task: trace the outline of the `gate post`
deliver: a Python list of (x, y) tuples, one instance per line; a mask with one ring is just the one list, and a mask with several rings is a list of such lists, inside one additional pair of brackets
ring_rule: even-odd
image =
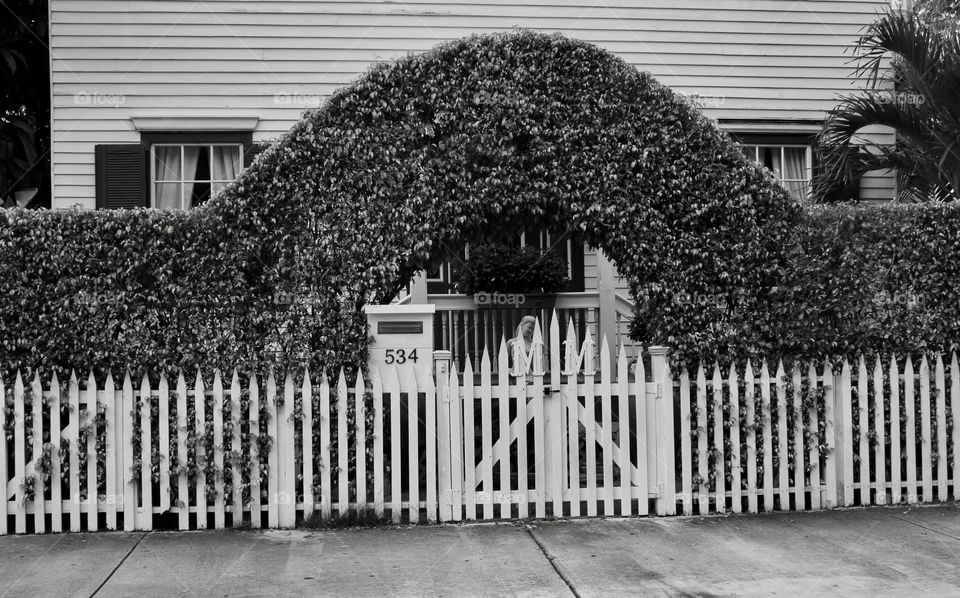
[(673, 381), (668, 362), (668, 348), (663, 346), (652, 346), (648, 348), (651, 358), (653, 383), (655, 388), (656, 443), (657, 466), (655, 471), (657, 492), (656, 509), (658, 515), (676, 515), (676, 486), (675, 461)]
[(452, 520), (453, 510), (453, 483), (451, 463), (451, 435), (452, 431), (451, 418), (450, 369), (452, 358), (452, 352), (445, 350), (433, 351), (433, 367), (436, 386), (437, 414), (437, 444), (438, 458), (437, 462), (438, 470), (437, 480), (438, 486), (439, 510), (439, 518), (442, 523)]

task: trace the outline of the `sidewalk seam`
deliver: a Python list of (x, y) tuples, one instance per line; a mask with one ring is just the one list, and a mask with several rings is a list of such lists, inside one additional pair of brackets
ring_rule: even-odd
[(543, 555), (557, 574), (569, 589), (575, 598), (583, 598), (573, 584), (572, 580), (561, 570), (557, 561), (557, 557), (551, 554), (544, 544), (536, 536), (533, 532), (533, 528), (529, 525), (524, 525), (527, 533), (538, 547)]
[(955, 536), (932, 528), (927, 527), (921, 524), (903, 518), (896, 515), (891, 515), (891, 517), (923, 529), (957, 540), (960, 540), (960, 537)]
[(94, 598), (105, 585), (114, 575), (146, 536), (152, 532), (148, 531), (142, 534), (133, 545), (126, 554), (120, 561), (111, 571), (108, 575), (91, 594), (89, 598)]

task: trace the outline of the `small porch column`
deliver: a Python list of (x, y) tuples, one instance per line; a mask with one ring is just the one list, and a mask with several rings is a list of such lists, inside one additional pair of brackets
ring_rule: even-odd
[(606, 336), (611, 351), (616, 354), (618, 342), (618, 332), (616, 308), (616, 288), (617, 274), (615, 266), (598, 247), (596, 254), (597, 258), (597, 285), (598, 289), (599, 313), (597, 344), (598, 349), (602, 346), (602, 339)]
[(426, 271), (420, 271), (413, 278), (410, 285), (410, 304), (428, 304), (428, 293), (426, 275)]

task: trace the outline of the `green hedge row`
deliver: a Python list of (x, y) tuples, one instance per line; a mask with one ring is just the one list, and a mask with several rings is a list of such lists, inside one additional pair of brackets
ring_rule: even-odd
[(8, 374), (16, 368), (68, 371), (72, 368), (123, 371), (126, 365), (170, 372), (201, 363), (222, 367), (262, 362), (266, 345), (276, 340), (277, 308), (269, 268), (258, 262), (255, 255), (242, 253), (244, 242), (225, 235), (219, 218), (210, 211), (175, 212), (152, 210), (84, 211), (30, 211), (13, 209), (0, 211), (0, 364)]
[(893, 352), (953, 350), (960, 341), (960, 204), (891, 204), (881, 205), (816, 206), (807, 209), (787, 243), (789, 269), (769, 311), (779, 326), (771, 327), (782, 351), (800, 354)]
[(507, 234), (540, 225), (560, 231), (575, 229), (614, 259), (638, 300), (634, 330), (637, 339), (670, 345), (679, 359), (783, 352), (800, 355), (945, 346), (957, 338), (958, 208), (943, 206), (842, 207), (805, 210), (693, 105), (605, 50), (563, 37), (522, 32), (467, 38), (378, 67), (301, 119), (216, 199), (191, 212), (115, 211), (0, 212), (0, 364), (4, 368), (89, 368), (121, 370), (130, 365), (169, 371), (191, 366), (262, 368), (271, 364), (331, 368), (364, 360), (368, 339), (362, 305), (387, 299), (440, 251), (492, 230)]

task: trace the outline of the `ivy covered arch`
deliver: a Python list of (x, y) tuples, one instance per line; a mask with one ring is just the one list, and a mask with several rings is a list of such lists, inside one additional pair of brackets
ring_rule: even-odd
[(238, 270), (252, 292), (289, 294), (288, 307), (259, 317), (274, 318), (284, 347), (325, 366), (362, 359), (367, 345), (363, 303), (383, 300), (427, 263), (437, 248), (496, 227), (518, 229), (535, 221), (554, 229), (576, 230), (613, 260), (637, 300), (634, 332), (641, 340), (668, 343), (683, 353), (714, 353), (735, 345), (764, 343), (764, 338), (743, 338), (743, 322), (775, 288), (784, 234), (799, 207), (765, 170), (745, 158), (739, 147), (688, 101), (600, 47), (556, 35), (514, 32), (465, 38), (427, 52), (377, 66), (304, 117), (207, 207), (227, 229)]

